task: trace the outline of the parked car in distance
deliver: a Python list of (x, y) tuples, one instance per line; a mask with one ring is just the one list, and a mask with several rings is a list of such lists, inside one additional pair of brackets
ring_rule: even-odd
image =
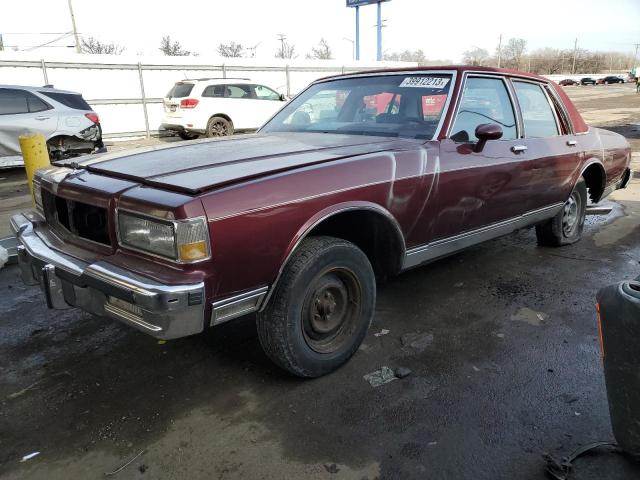
[(576, 81), (571, 79), (564, 79), (560, 81), (559, 80), (559, 85), (564, 86), (572, 86), (580, 84)]
[(630, 180), (630, 147), (623, 135), (587, 126), (561, 86), (534, 74), (482, 67), (450, 66), (360, 72), (317, 80), (293, 99), (254, 135), (166, 146), (142, 152), (116, 153), (74, 163), (59, 161), (56, 167), (36, 172), (34, 186), (37, 210), (12, 217), (11, 224), (17, 236), (19, 265), (26, 284), (41, 284), (51, 308), (79, 307), (91, 313), (116, 319), (160, 339), (171, 339), (194, 334), (255, 311), (259, 339), (267, 355), (279, 366), (300, 377), (317, 377), (336, 369), (357, 351), (373, 318), (377, 278), (383, 279), (524, 227), (535, 226), (538, 244), (549, 246), (571, 245), (582, 237), (587, 201), (597, 202)]
[(621, 77), (617, 76), (607, 76), (600, 79), (598, 79), (597, 83), (600, 84), (612, 84), (625, 83), (623, 79)]
[(580, 85), (596, 85), (596, 80), (590, 77), (583, 77), (580, 81)]
[(24, 165), (18, 139), (19, 135), (30, 133), (42, 133), (46, 139), (51, 159), (60, 159), (103, 150), (102, 132), (98, 116), (79, 93), (56, 89), (50, 86), (36, 87), (9, 85), (0, 85), (0, 167), (12, 167)]
[(285, 96), (268, 87), (243, 78), (204, 78), (176, 82), (163, 101), (165, 114), (160, 128), (177, 134), (184, 139), (192, 139), (204, 135), (211, 137), (232, 135), (236, 131), (255, 131), (280, 109), (287, 100)]

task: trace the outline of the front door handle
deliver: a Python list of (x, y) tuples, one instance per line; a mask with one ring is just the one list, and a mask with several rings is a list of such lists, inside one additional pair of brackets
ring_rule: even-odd
[(35, 119), (38, 120), (46, 120), (52, 117), (48, 116), (40, 115), (41, 116), (36, 116)]
[(514, 153), (518, 153), (525, 152), (528, 148), (527, 146), (523, 145), (516, 145), (511, 147), (511, 151)]
[(577, 141), (573, 140), (568, 140), (566, 143), (567, 146), (575, 146), (577, 145)]

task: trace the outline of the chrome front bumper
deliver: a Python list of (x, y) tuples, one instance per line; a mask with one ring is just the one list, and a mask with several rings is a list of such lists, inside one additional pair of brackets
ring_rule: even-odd
[(45, 295), (49, 308), (58, 309), (76, 307), (96, 315), (115, 318), (159, 339), (173, 339), (202, 332), (204, 325), (204, 312), (205, 298), (204, 283), (181, 285), (166, 285), (103, 261), (87, 263), (55, 251), (35, 233), (32, 221), (23, 214), (12, 216), (11, 226), (18, 240), (18, 261), (24, 283), (30, 285), (40, 285)]

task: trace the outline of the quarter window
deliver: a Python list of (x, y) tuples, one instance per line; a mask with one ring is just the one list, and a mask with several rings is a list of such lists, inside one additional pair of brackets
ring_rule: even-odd
[(478, 125), (492, 123), (499, 125), (503, 131), (502, 140), (512, 140), (517, 138), (517, 131), (514, 111), (504, 81), (498, 78), (470, 77), (466, 80), (460, 104), (450, 138), (457, 142), (477, 142), (475, 131)]
[(526, 82), (514, 81), (514, 86), (522, 114), (525, 137), (534, 138), (549, 137), (559, 135), (558, 126), (549, 101), (541, 86), (540, 85)]

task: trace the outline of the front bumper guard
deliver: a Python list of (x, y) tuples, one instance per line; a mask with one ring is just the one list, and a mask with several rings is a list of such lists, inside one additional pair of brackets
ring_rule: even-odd
[(204, 329), (204, 312), (205, 298), (204, 283), (181, 285), (166, 285), (103, 261), (88, 263), (55, 251), (36, 234), (32, 221), (23, 214), (12, 216), (11, 226), (18, 240), (17, 252), (22, 281), (28, 285), (40, 285), (45, 295), (49, 308), (58, 309), (76, 307), (96, 315), (115, 318), (157, 338), (171, 339), (199, 333)]

